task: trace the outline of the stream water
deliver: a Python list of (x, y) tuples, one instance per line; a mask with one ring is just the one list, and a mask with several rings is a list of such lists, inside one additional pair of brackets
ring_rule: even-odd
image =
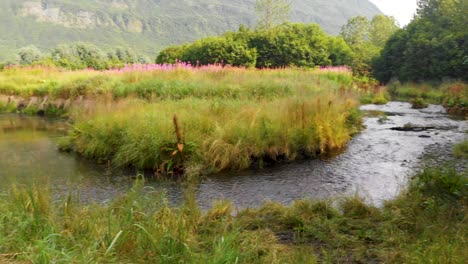
[[(408, 103), (391, 102), (385, 105), (366, 105), (361, 108), (369, 114), (365, 119), (365, 129), (351, 140), (346, 150), (335, 158), (324, 160), (310, 160), (275, 166), (264, 169), (209, 176), (197, 186), (197, 199), (202, 208), (208, 208), (214, 200), (228, 199), (240, 208), (257, 206), (267, 200), (289, 203), (296, 199), (303, 198), (321, 199), (358, 194), (366, 199), (371, 203), (378, 204), (397, 195), (412, 174), (420, 168), (427, 153), (432, 154), (432, 163), (444, 163), (446, 156), (450, 155), (453, 145), (467, 138), (468, 121), (452, 119), (441, 106), (431, 105), (427, 109), (413, 110)], [(15, 115), (0, 115), (0, 191), (6, 191), (14, 185), (40, 184), (45, 183), (51, 185), (52, 194), (58, 198), (70, 193), (80, 196), (81, 201), (105, 202), (127, 191), (134, 182), (135, 172), (111, 169), (57, 150), (57, 139), (64, 134), (68, 125), (60, 121)], [(151, 181), (146, 184), (157, 190), (164, 191), (169, 200), (177, 203), (183, 195), (182, 187), (178, 183), (166, 181)], [(466, 164), (460, 161), (457, 168), (466, 170)]]

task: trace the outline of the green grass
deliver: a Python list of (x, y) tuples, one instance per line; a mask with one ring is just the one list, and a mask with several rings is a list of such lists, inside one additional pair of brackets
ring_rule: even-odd
[(7, 104), (3, 102), (0, 102), (0, 113), (15, 113), (17, 110), (16, 106), (15, 106), (11, 104)]
[[(332, 154), (345, 147), (351, 136), (361, 129), (361, 116), (357, 108), (359, 98), (370, 97), (374, 103), (386, 103), (386, 93), (378, 89), (371, 89), (370, 81), (356, 80), (348, 70), (341, 68), (324, 70), (291, 68), (263, 70), (212, 66), (197, 68), (181, 66), (177, 69), (148, 71), (132, 70), (122, 72), (85, 70), (81, 71), (67, 71), (43, 66), (7, 68), (0, 73), (0, 94), (17, 96), (26, 100), (33, 97), (48, 98), (49, 106), (45, 107), (44, 114), (50, 116), (68, 116), (73, 124), (68, 137), (59, 143), (63, 150), (74, 151), (85, 157), (112, 164), (117, 167), (132, 167), (142, 170), (151, 170), (163, 174), (199, 175), (228, 170), (240, 170), (248, 168), (253, 164), (265, 165)], [(37, 114), (38, 106), (32, 106), (21, 110), (22, 113)], [(70, 100), (72, 106), (68, 109), (59, 108), (58, 101)]]
[(468, 159), (468, 140), (465, 140), (460, 143), (456, 145), (455, 144), (454, 150), (454, 154), (457, 158), (461, 158)]
[(458, 82), (452, 83), (444, 83), (435, 85), (431, 84), (402, 84), (398, 83), (393, 83), (388, 86), (388, 90), (394, 100), (408, 101), (413, 103), (417, 107), (423, 107), (427, 105), (427, 103), (444, 105), (448, 109), (449, 113), (461, 115), (468, 117), (468, 84)]
[(134, 97), (149, 100), (195, 98), (206, 99), (217, 98), (240, 99), (269, 99), (289, 96), (299, 93), (313, 93), (323, 90), (335, 89), (338, 85), (342, 85), (345, 90), (353, 84), (353, 78), (350, 72), (333, 72), (316, 70), (296, 69), (270, 70), (263, 70), (231, 68), (199, 69), (182, 69), (166, 71), (162, 70), (146, 72), (133, 71), (122, 73), (87, 70), (81, 71), (66, 71), (47, 67), (35, 66), (33, 67), (18, 67), (10, 68), (0, 72), (0, 94), (20, 96), (26, 98), (33, 96), (67, 99), (84, 96), (90, 99), (105, 96), (110, 96), (115, 99)]
[[(78, 82), (87, 84), (81, 89), (63, 87), (76, 87), (77, 82), (57, 87), (54, 91), (64, 97), (71, 95), (77, 90), (95, 100), (91, 110), (75, 109), (71, 112), (71, 118), (74, 122), (72, 131), (62, 145), (64, 149), (73, 150), (86, 157), (112, 163), (114, 166), (153, 170), (165, 174), (199, 175), (226, 170), (239, 170), (248, 168), (253, 163), (266, 164), (313, 157), (330, 153), (343, 148), (354, 133), (358, 132), (361, 126), (361, 120), (356, 99), (360, 94), (359, 90), (350, 88), (352, 77), (349, 72), (336, 73), (313, 70), (292, 69), (268, 70), (225, 68), (217, 71), (197, 70), (180, 70), (165, 72), (134, 72), (122, 74), (101, 74)], [(101, 95), (97, 95), (98, 91), (103, 91)]]
[[(267, 164), (326, 155), (343, 148), (349, 140), (362, 126), (357, 100), (362, 94), (373, 96), (371, 92), (364, 92), (354, 83), (352, 73), (344, 69), (338, 70), (299, 69), (299, 68), (264, 70), (211, 66), (200, 68), (183, 67), (171, 70), (140, 71), (134, 70), (124, 72), (87, 70), (81, 71), (66, 71), (42, 66), (9, 68), (0, 73), (0, 93), (28, 99), (34, 96), (50, 98), (51, 105), (45, 109), (45, 114), (57, 116), (70, 115), (73, 125), (68, 138), (61, 141), (61, 148), (68, 150), (73, 150), (85, 157), (105, 162), (110, 161), (114, 166), (153, 170), (163, 174), (176, 174), (197, 175), (228, 170), (239, 170), (248, 168), (254, 163)], [(69, 99), (73, 102), (82, 96), (84, 102), (65, 110), (54, 106), (53, 100)], [(38, 110), (34, 106), (21, 111), (34, 114)], [(374, 97), (383, 97), (382, 92)]]
[(8, 193), (3, 194), (0, 203), (0, 261), (12, 263), (69, 263), (73, 262), (86, 263), (255, 263), (365, 263), (369, 262), (388, 263), (464, 263), (467, 256), (466, 249), (467, 221), (466, 217), (467, 193), (467, 175), (448, 169), (428, 169), (414, 177), (408, 188), (397, 199), (386, 202), (382, 209), (367, 205), (357, 198), (317, 202), (305, 200), (295, 202), (289, 206), (271, 202), (255, 209), (246, 209), (236, 213), (230, 202), (217, 202), (207, 212), (201, 212), (196, 205), (190, 191), (181, 207), (170, 207), (161, 193), (143, 191), (143, 183), (140, 179), (130, 192), (106, 205), (84, 205), (71, 196), (62, 201), (54, 201), (45, 187), (14, 188)]
[(75, 121), (74, 128), (68, 137), (70, 146), (85, 157), (109, 160), (117, 167), (134, 166), (140, 169), (152, 169), (165, 173), (180, 169), (190, 173), (203, 174), (225, 170), (238, 170), (248, 168), (254, 160), (277, 162), (325, 154), (343, 148), (351, 137), (360, 127), (360, 120), (355, 101), (351, 98), (336, 96), (332, 94), (324, 94), (315, 99), (293, 97), (264, 101), (216, 100), (185, 99), (176, 101), (167, 100), (156, 103), (148, 103), (136, 100), (126, 100), (120, 103), (97, 109), (90, 114), (79, 113), (71, 116)]

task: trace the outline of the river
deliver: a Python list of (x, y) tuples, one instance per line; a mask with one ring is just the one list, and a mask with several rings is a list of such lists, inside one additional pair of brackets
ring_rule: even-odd
[[(364, 123), (366, 128), (352, 139), (345, 150), (334, 158), (301, 161), (259, 169), (210, 176), (200, 182), (196, 187), (197, 200), (202, 208), (208, 208), (214, 200), (229, 199), (239, 208), (258, 206), (266, 200), (277, 201), (287, 204), (299, 198), (324, 199), (358, 194), (372, 204), (380, 204), (385, 200), (395, 197), (406, 184), (409, 176), (413, 175), (422, 165), (428, 153), (432, 155), (432, 163), (441, 164), (450, 156), (453, 145), (467, 138), (468, 122), (462, 119), (455, 119), (449, 116), (441, 106), (431, 105), (427, 109), (413, 110), (408, 103), (392, 102), (385, 105), (365, 105), (360, 108), (367, 113)], [(58, 199), (70, 193), (85, 202), (93, 202), (104, 203), (126, 192), (133, 184), (136, 172), (109, 168), (67, 153), (57, 151), (57, 140), (66, 133), (68, 126), (64, 121), (16, 115), (0, 115), (0, 191), (6, 191), (14, 185), (48, 184), (54, 197)], [(179, 183), (166, 180), (151, 180), (146, 183), (149, 189), (165, 192), (170, 201), (177, 203), (183, 195), (183, 189)], [(458, 162), (458, 167), (466, 170), (466, 165), (462, 162)]]

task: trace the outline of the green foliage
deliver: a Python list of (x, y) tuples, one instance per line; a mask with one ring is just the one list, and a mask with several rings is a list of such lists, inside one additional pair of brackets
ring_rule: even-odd
[(22, 65), (30, 65), (36, 63), (42, 59), (43, 55), (39, 49), (38, 49), (34, 46), (29, 46), (23, 48), (19, 50), (18, 54), (19, 64)]
[(273, 68), (293, 66), (306, 67), (348, 65), (352, 63), (353, 55), (351, 50), (342, 39), (326, 35), (318, 25), (312, 24), (307, 25), (301, 24), (286, 23), (269, 29), (249, 30), (242, 28), (237, 32), (230, 32), (220, 37), (202, 39), (192, 44), (179, 46), (172, 46), (162, 51), (156, 61), (160, 63), (171, 63), (177, 59), (203, 65), (214, 63), (222, 63), (237, 66), (264, 68)]
[(408, 191), (415, 191), (423, 202), (421, 206), (425, 207), (426, 205), (430, 210), (432, 206), (440, 207), (445, 205), (462, 206), (462, 202), (466, 202), (468, 191), (468, 179), (463, 174), (459, 174), (453, 169), (426, 169), (420, 174), (416, 180), (411, 183), (413, 184)]
[(449, 82), (441, 84), (433, 84), (429, 83), (417, 84), (413, 84), (409, 83), (405, 84), (401, 84), (398, 82), (393, 82), (388, 85), (388, 90), (394, 100), (399, 100), (413, 102), (418, 104), (423, 103), (421, 107), (428, 103), (444, 105), (449, 113), (464, 116), (468, 116), (468, 85), (463, 83), (457, 82), (453, 83)]
[(0, 113), (15, 113), (17, 110), (16, 106), (13, 104), (7, 104), (3, 102), (0, 102)]
[(57, 202), (46, 187), (14, 187), (8, 192), (0, 194), (0, 262), (69, 263), (110, 262), (115, 263), (348, 263), (427, 263), (463, 263), (466, 259), (466, 229), (467, 182), (466, 175), (456, 173), (450, 169), (427, 169), (412, 178), (409, 188), (395, 199), (378, 208), (364, 203), (361, 199), (354, 197), (331, 201), (298, 200), (288, 206), (272, 202), (268, 202), (258, 208), (251, 208), (234, 211), (230, 202), (215, 202), (211, 208), (203, 212), (198, 208), (189, 187), (187, 198), (177, 207), (169, 206), (165, 195), (146, 188), (142, 179), (136, 181), (133, 188), (124, 195), (104, 204), (85, 204), (71, 194)]
[(372, 44), (380, 48), (383, 48), (390, 37), (399, 29), (398, 24), (394, 17), (391, 17), (383, 15), (375, 15), (371, 21), (368, 33), (369, 34), (368, 39)]
[(161, 51), (158, 55), (155, 62), (159, 64), (169, 63), (170, 64), (174, 64), (179, 61), (183, 61), (185, 58), (186, 50), (189, 45), (185, 44), (186, 45), (172, 46), (168, 47)]
[(107, 60), (106, 54), (105, 54), (95, 46), (91, 44), (81, 43), (70, 45), (61, 45), (55, 49), (51, 53), (51, 57), (59, 66), (71, 69), (78, 69), (91, 68), (99, 70), (107, 68), (106, 64)]
[(357, 16), (348, 20), (348, 23), (342, 27), (340, 34), (348, 45), (352, 46), (361, 45), (368, 40), (369, 36), (369, 32), (370, 24), (369, 20), (365, 17), (361, 16)]
[(416, 18), (405, 28), (394, 34), (385, 46), (380, 57), (374, 60), (373, 67), (376, 77), (381, 81), (387, 83), (393, 78), (398, 78), (401, 82), (439, 81), (455, 79), (467, 80), (468, 66), (465, 62), (468, 51), (468, 45), (466, 41), (468, 34), (465, 28), (467, 6), (463, 0), (424, 0), (419, 2), (419, 8)]
[(366, 76), (370, 76), (372, 71), (371, 68), (371, 63), (378, 55), (386, 42), (398, 28), (396, 21), (393, 17), (389, 17), (382, 15), (377, 15), (370, 21), (365, 17), (359, 16), (349, 19), (347, 24), (342, 27), (340, 34), (353, 51), (354, 55), (351, 65), (355, 74)]
[[(180, 58), (185, 62), (190, 62), (194, 65), (222, 64), (226, 64), (234, 66), (239, 66), (252, 67), (256, 65), (256, 60), (257, 56), (255, 48), (250, 48), (245, 41), (237, 40), (227, 34), (225, 37), (215, 37), (207, 38), (197, 41), (185, 48), (181, 47), (185, 52)], [(172, 58), (168, 61), (164, 61), (164, 63), (169, 63), (174, 60)]]
[[(253, 28), (256, 24), (255, 0), (197, 0), (196, 8), (190, 4), (182, 4), (172, 1), (126, 0), (101, 1), (85, 0), (46, 0), (42, 6), (41, 1), (15, 0), (0, 0), (0, 61), (12, 59), (11, 54), (16, 54), (19, 47), (34, 45), (44, 51), (61, 44), (80, 41), (91, 43), (104, 50), (114, 47), (132, 48), (140, 53), (153, 57), (163, 48), (171, 45), (189, 42), (208, 36), (217, 36), (231, 30), (236, 30), (241, 24)], [(382, 13), (367, 0), (361, 1), (359, 5), (339, 0), (330, 0), (325, 2), (320, 0), (295, 0), (291, 6), (291, 20), (296, 22), (307, 23), (318, 21), (327, 33), (335, 34), (339, 31), (339, 27), (349, 18), (360, 14), (369, 17)], [(24, 8), (25, 2), (36, 7), (30, 9)], [(54, 10), (58, 10), (58, 16), (48, 15)], [(90, 15), (90, 19), (86, 21), (85, 15)]]
[(379, 104), (377, 105), (385, 104), (389, 101), (389, 97), (388, 93), (384, 92), (385, 91), (382, 91), (373, 93), (372, 92), (364, 93), (360, 98), (361, 105), (362, 104)]
[(124, 66), (125, 64), (142, 63), (147, 63), (148, 61), (144, 56), (137, 54), (133, 51), (131, 49), (119, 47), (106, 53), (94, 45), (89, 43), (78, 42), (76, 43), (59, 45), (53, 49), (48, 53), (43, 53), (34, 46), (29, 46), (21, 49), (18, 53), (18, 62), (9, 62), (8, 64), (19, 64), (24, 66), (31, 65), (54, 66), (74, 70), (86, 69), (87, 68), (101, 70)]
[(455, 144), (454, 151), (454, 155), (459, 158), (461, 158), (468, 159), (468, 140), (464, 140), (464, 141), (456, 145)]
[(146, 63), (149, 61), (142, 55), (137, 53), (131, 49), (129, 48), (125, 48), (119, 47), (114, 50), (115, 51), (108, 52), (107, 56), (113, 61), (122, 62), (120, 63), (127, 64), (142, 63)]
[(422, 109), (427, 107), (428, 105), (429, 104), (425, 102), (423, 98), (419, 97), (416, 98), (411, 100), (410, 103), (412, 104), (412, 108), (415, 109)]

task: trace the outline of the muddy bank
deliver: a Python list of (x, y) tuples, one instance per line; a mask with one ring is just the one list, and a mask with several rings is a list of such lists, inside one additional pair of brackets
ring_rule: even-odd
[(9, 95), (0, 95), (0, 112), (25, 113), (30, 115), (49, 116), (49, 115), (54, 116), (65, 114), (74, 108), (85, 110), (92, 110), (96, 105), (96, 100), (88, 99), (81, 95), (75, 98), (70, 98), (66, 99), (60, 98), (52, 98), (48, 96), (41, 97), (35, 96), (27, 98), (19, 96)]

